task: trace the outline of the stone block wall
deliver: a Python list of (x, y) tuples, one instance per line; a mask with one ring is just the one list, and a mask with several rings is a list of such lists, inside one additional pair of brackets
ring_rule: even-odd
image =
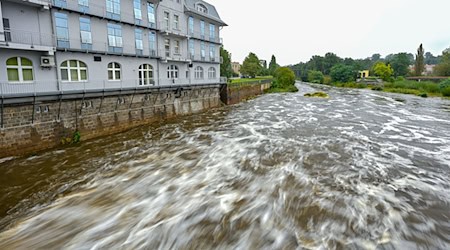
[(0, 158), (17, 155), (31, 154), (46, 149), (61, 145), (63, 138), (71, 137), (76, 130), (82, 134), (82, 140), (86, 140), (121, 132), (139, 126), (175, 117), (199, 112), (220, 106), (220, 87), (211, 86), (199, 88), (169, 90), (153, 90), (147, 93), (131, 93), (97, 97), (56, 100), (3, 105), (3, 126), (0, 130)]
[(271, 81), (266, 83), (253, 83), (237, 84), (233, 84), (223, 85), (221, 89), (221, 98), (222, 102), (228, 105), (231, 105), (239, 103), (253, 97), (263, 94), (265, 90), (269, 89), (271, 86)]

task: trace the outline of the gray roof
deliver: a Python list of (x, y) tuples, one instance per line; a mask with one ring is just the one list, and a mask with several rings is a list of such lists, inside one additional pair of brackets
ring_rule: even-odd
[[(187, 12), (195, 13), (195, 14), (203, 16), (217, 22), (223, 26), (227, 26), (227, 25), (220, 17), (215, 7), (212, 5), (204, 1), (200, 0), (185, 0), (185, 8)], [(208, 9), (208, 13), (204, 13), (196, 10), (196, 6), (197, 2), (202, 4)]]

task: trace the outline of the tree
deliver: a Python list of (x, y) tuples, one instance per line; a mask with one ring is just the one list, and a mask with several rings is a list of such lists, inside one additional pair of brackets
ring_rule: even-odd
[(382, 62), (379, 62), (374, 66), (373, 70), (375, 74), (385, 81), (390, 81), (391, 77), (392, 76), (394, 72), (390, 65), (386, 65), (386, 64)]
[(377, 54), (373, 54), (371, 58), (371, 60), (374, 64), (375, 63), (381, 60), (381, 54), (375, 53)]
[(223, 59), (223, 63), (220, 66), (220, 74), (222, 77), (226, 77), (228, 78), (232, 77), (233, 73), (232, 67), (231, 64), (231, 54), (226, 50), (222, 46), (220, 49), (220, 55)]
[(272, 55), (271, 62), (270, 60), (269, 66), (269, 70), (270, 74), (274, 76), (276, 71), (279, 67), (279, 65), (277, 63), (275, 55)]
[(247, 75), (254, 78), (257, 74), (258, 73), (261, 71), (262, 67), (258, 58), (255, 53), (250, 53), (245, 59), (241, 68), (241, 72), (243, 75)]
[(290, 68), (286, 67), (281, 67), (277, 69), (275, 73), (276, 77), (277, 84), (279, 87), (286, 88), (290, 86), (288, 85), (294, 85), (295, 83), (295, 75), (293, 71)]
[(425, 70), (425, 65), (424, 60), (425, 62), (424, 55), (424, 51), (423, 46), (424, 45), (420, 44), (419, 49), (418, 47), (415, 63), (415, 75), (420, 77)]
[(331, 71), (331, 68), (336, 65), (341, 63), (342, 61), (342, 59), (335, 54), (330, 52), (326, 54), (323, 60), (323, 69), (322, 73), (326, 75), (329, 75)]
[(434, 65), (438, 64), (439, 61), (437, 56), (436, 58), (432, 53), (428, 52), (426, 52), (425, 55), (425, 64), (430, 65)]
[(356, 74), (354, 69), (352, 66), (348, 66), (343, 64), (336, 64), (331, 70), (330, 75), (332, 79), (333, 82), (339, 82), (344, 83), (354, 81), (356, 77), (355, 76)]
[(413, 60), (411, 60), (411, 55), (410, 55), (406, 53), (399, 53), (394, 55), (393, 55), (388, 62), (391, 66), (394, 71), (394, 74), (396, 77), (401, 76), (406, 76), (409, 72), (409, 66), (413, 64)]
[(322, 72), (321, 71), (311, 70), (309, 71), (308, 72), (308, 82), (315, 83), (319, 83), (319, 84), (323, 83), (324, 79), (324, 76)]
[(450, 76), (450, 51), (444, 51), (439, 64), (436, 65), (434, 69), (434, 74), (440, 76)]

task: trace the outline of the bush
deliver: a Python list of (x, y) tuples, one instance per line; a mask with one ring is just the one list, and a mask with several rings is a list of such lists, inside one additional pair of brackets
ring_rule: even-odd
[(322, 72), (318, 71), (315, 71), (311, 70), (313, 71), (308, 71), (308, 81), (312, 83), (316, 83), (320, 84), (324, 82), (324, 76)]
[(394, 80), (397, 81), (405, 81), (406, 80), (403, 76), (399, 76)]
[(383, 91), (383, 88), (380, 86), (372, 86), (372, 88), (371, 89), (375, 91)]
[(323, 83), (327, 85), (330, 85), (332, 82), (332, 78), (329, 76), (324, 76)]
[(356, 79), (356, 75), (354, 70), (353, 67), (341, 64), (336, 64), (338, 65), (333, 66), (330, 73), (331, 79), (332, 77), (333, 82), (348, 82), (353, 81)]
[(450, 97), (450, 86), (447, 87), (443, 89), (442, 90), (441, 92), (443, 96), (448, 97)]
[(286, 67), (281, 67), (277, 69), (275, 73), (276, 77), (277, 85), (280, 87), (287, 87), (290, 85), (294, 85), (295, 83), (295, 74), (290, 68)]
[(445, 80), (444, 80), (439, 84), (439, 88), (442, 90), (448, 87), (450, 87), (450, 78)]

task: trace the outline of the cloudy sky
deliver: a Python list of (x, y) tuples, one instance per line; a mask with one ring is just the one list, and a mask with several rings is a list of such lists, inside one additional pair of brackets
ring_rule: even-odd
[(241, 62), (250, 51), (255, 52), (260, 58), (269, 60), (272, 54), (276, 54), (279, 64), (286, 65), (309, 60), (312, 55), (322, 55), (328, 52), (333, 52), (342, 57), (364, 58), (378, 52), (384, 56), (391, 53), (405, 52), (414, 53), (419, 45), (423, 43), (426, 50), (438, 55), (446, 48), (450, 47), (450, 0), (295, 0), (205, 0), (217, 7), (222, 19), (229, 25), (222, 30), (225, 48), (231, 52), (233, 61)]

